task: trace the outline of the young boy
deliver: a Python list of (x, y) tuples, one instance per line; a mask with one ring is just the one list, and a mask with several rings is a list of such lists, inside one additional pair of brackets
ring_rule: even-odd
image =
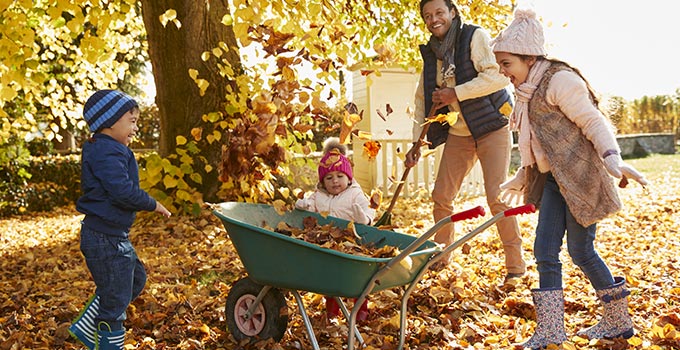
[(139, 187), (138, 165), (133, 153), (128, 146), (138, 130), (137, 124), (139, 109), (135, 100), (126, 94), (115, 90), (99, 90), (89, 98), (84, 107), (84, 117), (94, 135), (85, 142), (82, 148), (81, 183), (82, 195), (76, 203), (77, 210), (85, 215), (81, 225), (80, 248), (96, 286), (96, 291), (69, 329), (70, 334), (84, 344), (88, 349), (123, 350), (125, 331), (122, 324), (126, 317), (125, 309), (141, 293), (146, 281), (146, 272), (129, 239), (129, 232), (138, 210), (155, 211), (169, 218), (171, 214), (165, 207)]

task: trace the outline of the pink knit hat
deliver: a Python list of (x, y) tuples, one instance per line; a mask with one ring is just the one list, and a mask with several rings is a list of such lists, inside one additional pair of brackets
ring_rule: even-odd
[(329, 173), (333, 171), (338, 171), (342, 172), (347, 175), (350, 181), (352, 180), (353, 176), (352, 167), (350, 162), (348, 158), (342, 154), (340, 152), (338, 149), (332, 149), (324, 155), (321, 160), (318, 168), (319, 180), (321, 182), (323, 182), (323, 178)]
[(505, 52), (518, 55), (547, 56), (544, 46), (545, 40), (542, 25), (536, 18), (536, 14), (534, 10), (530, 9), (517, 9), (514, 14), (514, 18), (511, 24), (496, 37), (492, 42), (493, 52)]

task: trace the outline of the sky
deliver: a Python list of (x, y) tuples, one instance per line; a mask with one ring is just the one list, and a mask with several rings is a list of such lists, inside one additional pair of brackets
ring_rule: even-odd
[(534, 8), (544, 24), (548, 54), (565, 61), (579, 69), (600, 94), (620, 96), (628, 100), (639, 98), (643, 96), (666, 95), (673, 95), (676, 89), (680, 89), (680, 16), (680, 1), (672, 0), (650, 0), (640, 1), (618, 0), (520, 0), (518, 6)]

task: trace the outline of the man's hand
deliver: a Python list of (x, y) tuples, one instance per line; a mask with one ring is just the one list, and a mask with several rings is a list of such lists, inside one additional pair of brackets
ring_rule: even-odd
[(409, 151), (406, 153), (405, 158), (405, 165), (408, 169), (416, 165), (421, 155), (420, 144), (420, 142), (415, 142)]
[(435, 106), (437, 110), (443, 107), (451, 104), (457, 100), (457, 96), (456, 92), (454, 88), (447, 87), (443, 87), (435, 90), (432, 95), (432, 101)]

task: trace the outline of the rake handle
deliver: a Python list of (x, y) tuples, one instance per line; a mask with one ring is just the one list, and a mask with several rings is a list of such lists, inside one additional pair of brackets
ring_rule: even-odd
[(386, 213), (391, 213), (395, 205), (399, 195), (403, 188), (404, 184), (407, 179), (408, 175), (411, 169), (407, 167), (404, 171), (404, 172), (400, 181), (400, 182), (396, 188), (389, 206), (386, 211)]
[[(392, 211), (408, 177), (411, 167), (406, 167), (398, 185), (396, 188), (389, 206), (385, 212), (386, 214)], [(429, 129), (430, 123), (424, 125), (418, 140), (417, 143), (412, 147), (421, 147)], [(433, 102), (427, 117), (426, 120), (432, 118), (436, 111), (436, 106)]]

